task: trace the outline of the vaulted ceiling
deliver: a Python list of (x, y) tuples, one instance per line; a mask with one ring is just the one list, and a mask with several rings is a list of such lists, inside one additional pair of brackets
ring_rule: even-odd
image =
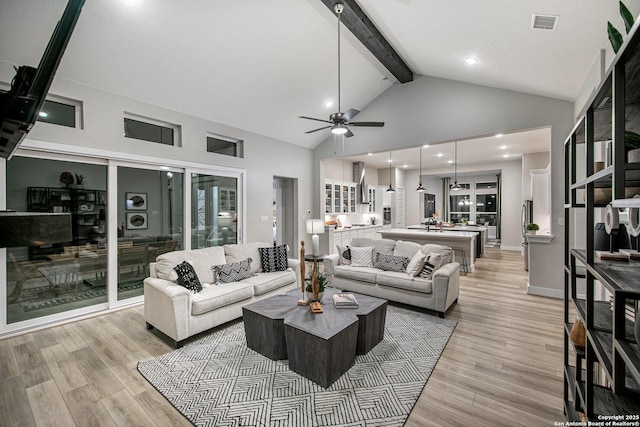
[[(327, 0), (90, 0), (85, 5), (56, 77), (88, 85), (309, 148), (315, 147), (328, 136), (328, 131), (307, 134), (303, 133), (318, 126), (297, 116), (328, 117), (337, 107), (337, 20)], [(359, 6), (412, 72), (574, 101), (600, 49), (607, 47), (606, 20), (621, 25), (615, 0), (558, 1), (554, 0), (466, 0), (444, 1), (410, 0), (356, 0)], [(4, 0), (0, 1), (0, 60), (6, 65), (37, 65), (67, 0), (28, 1)], [(342, 29), (342, 111), (352, 107), (361, 110), (392, 85), (401, 83), (349, 30)], [(555, 30), (532, 29), (533, 14), (559, 16)], [(465, 63), (465, 57), (474, 56), (479, 62), (472, 66)], [(628, 1), (634, 14), (638, 0)], [(333, 107), (324, 107), (327, 101), (334, 101)]]

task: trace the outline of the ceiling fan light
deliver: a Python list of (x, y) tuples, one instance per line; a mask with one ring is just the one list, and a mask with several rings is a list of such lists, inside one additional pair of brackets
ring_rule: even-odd
[(348, 129), (343, 125), (340, 123), (338, 123), (331, 128), (331, 132), (336, 135), (342, 135), (346, 133), (347, 133)]

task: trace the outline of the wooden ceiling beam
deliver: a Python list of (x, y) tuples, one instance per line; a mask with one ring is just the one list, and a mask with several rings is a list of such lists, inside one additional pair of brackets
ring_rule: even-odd
[(394, 49), (364, 12), (354, 0), (321, 0), (331, 11), (337, 17), (334, 7), (335, 3), (341, 3), (345, 6), (342, 14), (341, 21), (380, 62), (397, 78), (400, 83), (405, 83), (413, 81), (413, 72)]

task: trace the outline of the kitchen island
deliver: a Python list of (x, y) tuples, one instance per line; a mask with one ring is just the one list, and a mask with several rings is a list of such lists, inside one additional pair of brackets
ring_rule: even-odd
[(445, 229), (443, 231), (435, 230), (428, 231), (425, 229), (403, 229), (393, 228), (391, 229), (385, 229), (378, 231), (384, 239), (410, 241), (422, 244), (431, 243), (443, 245), (451, 247), (456, 253), (456, 261), (463, 263), (461, 258), (463, 250), (465, 255), (468, 271), (472, 272), (475, 268), (476, 250), (475, 252), (476, 243), (476, 239), (480, 238), (478, 231), (449, 231)]
[[(488, 227), (484, 226), (471, 225), (465, 226), (461, 225), (457, 225), (453, 227), (444, 227), (443, 229), (444, 231), (467, 232), (478, 232), (480, 233), (476, 241), (476, 257), (479, 258), (484, 256), (485, 252), (485, 246), (487, 241), (488, 231)], [(426, 230), (428, 226), (420, 224), (421, 225), (411, 225), (407, 227), (409, 229)], [(430, 225), (430, 230), (439, 229), (434, 225)]]

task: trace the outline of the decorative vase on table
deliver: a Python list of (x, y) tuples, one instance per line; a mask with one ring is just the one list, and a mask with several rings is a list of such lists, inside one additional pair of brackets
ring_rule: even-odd
[[(309, 301), (316, 301), (316, 299), (314, 297), (314, 293), (312, 292), (306, 292), (306, 296)], [(324, 295), (324, 292), (318, 292), (318, 296), (317, 301), (321, 301)]]

